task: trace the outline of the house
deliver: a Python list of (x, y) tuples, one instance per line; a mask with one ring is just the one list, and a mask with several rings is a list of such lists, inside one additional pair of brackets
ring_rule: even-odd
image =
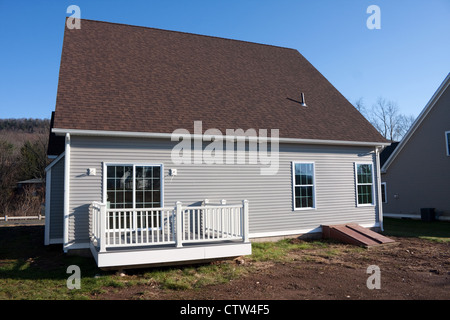
[(435, 217), (442, 220), (449, 220), (450, 216), (450, 91), (450, 75), (449, 73), (415, 121), (409, 130), (391, 153), (382, 166), (382, 186), (385, 191), (383, 209), (386, 216), (416, 218), (423, 218), (430, 221)]
[(64, 251), (89, 248), (101, 268), (173, 263), (245, 255), (251, 252), (250, 241), (258, 238), (290, 236), (321, 232), (321, 225), (354, 222), (369, 228), (383, 228), (380, 202), (379, 151), (388, 143), (368, 122), (297, 50), (222, 38), (97, 21), (82, 20), (81, 29), (65, 30), (55, 111), (52, 117), (49, 154), (54, 159), (47, 169), (47, 209), (46, 243), (62, 243)]
[(25, 190), (30, 190), (33, 196), (35, 196), (39, 194), (43, 194), (44, 184), (45, 184), (43, 180), (44, 179), (37, 178), (33, 178), (35, 179), (30, 179), (17, 182), (17, 192), (18, 194), (22, 194)]

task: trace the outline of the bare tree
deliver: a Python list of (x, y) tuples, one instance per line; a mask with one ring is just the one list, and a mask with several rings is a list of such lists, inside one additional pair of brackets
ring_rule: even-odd
[(11, 205), (11, 199), (13, 195), (13, 191), (12, 187), (15, 185), (17, 177), (17, 170), (15, 170), (15, 165), (17, 161), (17, 157), (15, 153), (14, 145), (10, 143), (0, 139), (0, 214), (6, 214), (9, 212)]
[(411, 126), (414, 122), (415, 121), (415, 117), (412, 115), (405, 115), (401, 114), (400, 116), (399, 114), (399, 124), (397, 127), (396, 132), (396, 136), (402, 138), (407, 132)]
[(367, 110), (364, 103), (364, 100), (361, 96), (359, 99), (355, 101), (354, 105), (357, 110), (364, 116), (366, 117), (367, 113)]
[(40, 190), (33, 185), (29, 185), (22, 188), (21, 194), (17, 197), (15, 209), (13, 215), (24, 216), (35, 216), (41, 214), (41, 206), (43, 202), (43, 190)]
[(402, 114), (400, 114), (398, 105), (396, 102), (380, 97), (379, 98), (369, 111), (365, 106), (362, 98), (355, 101), (355, 108), (360, 111), (375, 128), (387, 139), (391, 141), (399, 141), (404, 135), (415, 120), (412, 115), (407, 116)]
[(378, 131), (387, 139), (393, 141), (393, 134), (395, 130), (397, 120), (398, 112), (398, 105), (381, 97), (376, 100), (378, 101), (372, 107), (371, 118), (371, 122)]
[(27, 179), (36, 178), (45, 179), (45, 168), (48, 164), (48, 161), (46, 153), (48, 141), (47, 137), (43, 135), (38, 135), (34, 141), (26, 141), (21, 148), (20, 151), (19, 174), (22, 179)]

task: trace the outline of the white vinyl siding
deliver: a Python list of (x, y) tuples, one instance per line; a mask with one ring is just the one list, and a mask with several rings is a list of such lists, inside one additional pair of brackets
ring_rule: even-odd
[[(203, 200), (208, 199), (214, 204), (218, 204), (223, 198), (229, 204), (240, 203), (246, 198), (249, 202), (250, 237), (300, 233), (319, 228), (323, 224), (338, 224), (352, 221), (365, 225), (376, 225), (378, 206), (356, 207), (354, 163), (358, 161), (374, 163), (375, 159), (374, 149), (369, 147), (331, 146), (287, 144), (279, 144), (279, 166), (277, 175), (260, 175), (261, 164), (249, 164), (247, 152), (245, 164), (216, 164), (208, 165), (186, 164), (174, 164), (171, 159), (172, 148), (178, 143), (161, 139), (130, 138), (84, 137), (72, 135), (71, 152), (69, 241), (88, 242), (89, 218), (88, 212), (89, 204), (103, 199), (103, 163), (144, 164), (163, 164), (163, 196), (164, 206), (174, 206), (177, 200), (186, 205), (201, 205)], [(314, 163), (315, 209), (296, 211), (293, 206), (292, 161)], [(85, 175), (88, 168), (96, 168), (97, 175)], [(169, 176), (169, 169), (177, 169), (177, 176)]]

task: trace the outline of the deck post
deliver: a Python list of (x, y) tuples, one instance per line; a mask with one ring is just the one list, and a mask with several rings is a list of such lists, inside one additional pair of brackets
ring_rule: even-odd
[(182, 202), (178, 201), (176, 203), (176, 247), (182, 247)]
[(99, 228), (100, 226), (99, 235), (98, 235), (100, 242), (100, 252), (105, 252), (106, 250), (106, 236), (107, 238), (106, 231), (106, 205), (104, 204), (100, 204), (100, 219)]
[(248, 200), (243, 200), (243, 206), (242, 225), (243, 241), (245, 242), (249, 242), (249, 219), (248, 204)]

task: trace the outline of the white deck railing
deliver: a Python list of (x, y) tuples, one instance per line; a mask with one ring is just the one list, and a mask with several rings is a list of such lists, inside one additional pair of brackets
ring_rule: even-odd
[(213, 205), (189, 207), (184, 207), (181, 202), (177, 202), (175, 208), (113, 209), (107, 209), (105, 203), (93, 202), (90, 206), (90, 234), (91, 242), (102, 252), (109, 248), (117, 247), (144, 246), (171, 244), (181, 247), (185, 243), (195, 243), (231, 240), (241, 240), (248, 243), (248, 201), (244, 200), (240, 205)]

